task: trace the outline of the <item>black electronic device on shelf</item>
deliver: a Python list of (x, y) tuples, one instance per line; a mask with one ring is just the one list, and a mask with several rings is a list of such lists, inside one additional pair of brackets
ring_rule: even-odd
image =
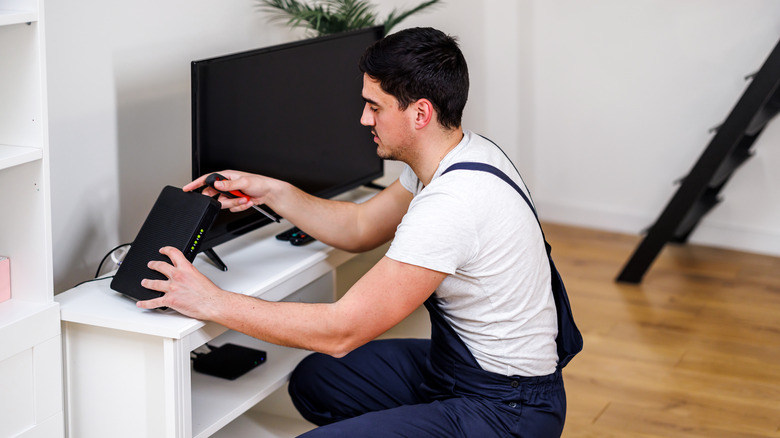
[(159, 297), (163, 293), (145, 288), (141, 284), (142, 279), (167, 279), (159, 272), (148, 268), (147, 264), (154, 259), (171, 263), (169, 258), (158, 251), (163, 247), (171, 246), (181, 250), (187, 260), (192, 261), (199, 251), (200, 245), (220, 210), (220, 203), (213, 198), (194, 192), (184, 192), (181, 188), (166, 186), (162, 190), (132, 244), (110, 285), (112, 289), (136, 300), (146, 300)]
[[(192, 62), (192, 178), (227, 168), (265, 175), (286, 181), (313, 195), (328, 198), (369, 183), (383, 175), (383, 161), (377, 156), (370, 130), (359, 123), (364, 104), (361, 94), (362, 75), (357, 64), (365, 49), (383, 35), (382, 26), (300, 41)], [(272, 222), (254, 209), (236, 214), (226, 210), (219, 214), (209, 234), (200, 245), (218, 266), (221, 262), (211, 248)]]
[(267, 354), (264, 350), (259, 350), (244, 346), (228, 343), (218, 347), (209, 345), (210, 351), (207, 353), (197, 354), (193, 361), (193, 370), (197, 372), (230, 380), (234, 380), (266, 362)]

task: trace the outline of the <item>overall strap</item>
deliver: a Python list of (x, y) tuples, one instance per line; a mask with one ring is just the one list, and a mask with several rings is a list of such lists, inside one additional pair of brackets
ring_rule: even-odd
[(470, 170), (491, 173), (507, 183), (520, 194), (533, 213), (541, 230), (549, 262), (551, 273), (551, 284), (556, 308), (558, 323), (558, 334), (556, 341), (559, 359), (558, 368), (563, 368), (583, 347), (583, 339), (574, 321), (566, 289), (551, 256), (551, 247), (547, 242), (536, 211), (529, 198), (515, 182), (499, 169), (489, 164), (477, 162), (462, 162), (453, 164), (444, 171), (442, 175), (454, 170)]
[(459, 162), (461, 163), (456, 163), (447, 168), (442, 174), (443, 175), (453, 170), (470, 170), (481, 171), (493, 174), (501, 179), (511, 186), (523, 199), (531, 210), (539, 225), (545, 245), (548, 257), (551, 257), (551, 247), (547, 242), (541, 224), (534, 206), (529, 198), (515, 182), (501, 170), (489, 164), (478, 162)]
[(461, 169), (466, 170), (476, 170), (490, 173), (498, 177), (507, 183), (518, 192), (532, 211), (538, 222), (539, 223), (538, 215), (533, 205), (528, 197), (516, 183), (512, 179), (499, 169), (489, 164), (478, 162), (459, 162), (461, 163), (456, 163), (447, 168), (442, 174), (443, 175), (453, 170), (457, 170)]

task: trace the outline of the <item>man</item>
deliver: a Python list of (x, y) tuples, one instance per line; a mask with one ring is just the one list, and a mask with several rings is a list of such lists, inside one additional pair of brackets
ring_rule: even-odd
[[(364, 73), (362, 95), (366, 103), (360, 122), (371, 129), (380, 157), (402, 161), (407, 165), (399, 179), (362, 205), (315, 198), (282, 181), (235, 171), (220, 172), (230, 180), (218, 183), (221, 190), (242, 190), (252, 200), (220, 198), (223, 207), (239, 212), (262, 202), (324, 243), (350, 251), (365, 251), (393, 240), (388, 253), (336, 303), (318, 304), (269, 302), (219, 289), (172, 248), (161, 249), (174, 263), (151, 262), (149, 266), (165, 275), (169, 280), (143, 280), (143, 286), (166, 293), (160, 298), (137, 303), (142, 308), (168, 306), (194, 318), (209, 320), (273, 343), (317, 351), (300, 364), (290, 381), (290, 395), (303, 416), (321, 427), (310, 432), (311, 436), (390, 436), (423, 437), (560, 436), (565, 416), (565, 396), (556, 347), (558, 320), (551, 285), (551, 270), (542, 235), (520, 176), (503, 152), (489, 141), (460, 127), (468, 92), (468, 74), (465, 60), (454, 39), (431, 28), (416, 28), (392, 34), (368, 48), (359, 64)], [(424, 303), (432, 315), (432, 340), (372, 340), (406, 317)], [(450, 165), (464, 162), (486, 163), (500, 170), (517, 188), (487, 172), (461, 170), (444, 173)], [(204, 185), (204, 176), (183, 187), (190, 191)]]

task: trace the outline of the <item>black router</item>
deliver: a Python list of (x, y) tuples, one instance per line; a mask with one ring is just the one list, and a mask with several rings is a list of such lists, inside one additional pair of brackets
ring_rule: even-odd
[(166, 280), (164, 275), (147, 267), (148, 261), (157, 260), (171, 263), (170, 259), (158, 251), (163, 247), (171, 246), (180, 250), (191, 263), (197, 254), (199, 244), (213, 223), (222, 206), (217, 200), (199, 193), (185, 192), (180, 188), (166, 185), (157, 199), (109, 286), (114, 290), (136, 300), (147, 300), (159, 297), (164, 294), (141, 286), (142, 279), (153, 279)]
[(193, 369), (194, 371), (230, 380), (234, 380), (258, 366), (263, 364), (267, 358), (267, 353), (264, 351), (230, 343), (217, 347), (208, 345), (210, 352), (203, 354), (197, 354), (193, 361)]

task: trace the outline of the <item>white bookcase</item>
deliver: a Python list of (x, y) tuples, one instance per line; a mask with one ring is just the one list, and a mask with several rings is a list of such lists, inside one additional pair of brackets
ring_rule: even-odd
[(53, 299), (47, 118), (43, 2), (38, 0), (0, 0), (0, 161), (0, 255), (9, 257), (11, 265), (11, 299), (0, 304), (0, 432), (0, 436), (39, 437), (63, 437), (62, 366), (59, 305)]

